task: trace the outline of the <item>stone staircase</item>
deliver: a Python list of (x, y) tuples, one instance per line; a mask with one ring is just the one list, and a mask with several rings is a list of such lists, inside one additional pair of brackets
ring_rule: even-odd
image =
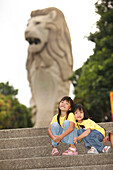
[[(23, 129), (18, 129), (0, 130), (0, 170), (31, 170), (29, 169), (36, 170), (68, 170), (113, 170), (113, 149), (111, 149), (110, 153), (101, 153), (97, 155), (91, 154), (87, 154), (87, 150), (84, 146), (83, 143), (77, 144), (77, 149), (79, 153), (79, 155), (71, 156), (56, 156), (52, 157), (51, 154), (52, 146), (51, 148), (51, 143), (50, 139), (47, 134), (47, 128), (25, 128)], [(113, 130), (113, 122), (110, 122), (106, 123), (100, 123), (100, 125), (106, 129), (107, 133), (111, 130)], [(58, 148), (61, 153), (66, 150), (68, 146), (64, 144), (59, 144)], [(106, 142), (106, 145), (110, 145), (110, 142)]]

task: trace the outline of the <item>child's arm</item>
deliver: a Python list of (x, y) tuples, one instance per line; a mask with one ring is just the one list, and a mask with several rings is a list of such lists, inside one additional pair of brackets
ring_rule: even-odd
[(109, 141), (109, 137), (107, 135), (103, 140), (102, 142), (106, 142)]
[(59, 143), (61, 141), (57, 139), (59, 136), (53, 136), (52, 132), (51, 131), (51, 125), (49, 125), (48, 132), (49, 137), (55, 142)]
[(55, 140), (54, 141), (58, 143), (66, 136), (73, 131), (75, 127), (75, 123), (71, 122), (70, 121), (70, 125), (67, 130), (62, 133), (61, 135), (57, 136), (55, 136)]
[(54, 140), (54, 137), (51, 131), (51, 125), (49, 125), (48, 132), (49, 137)]
[(77, 143), (77, 141), (89, 135), (91, 131), (91, 129), (89, 128), (85, 130), (82, 134), (77, 137), (74, 137), (73, 142), (76, 143)]

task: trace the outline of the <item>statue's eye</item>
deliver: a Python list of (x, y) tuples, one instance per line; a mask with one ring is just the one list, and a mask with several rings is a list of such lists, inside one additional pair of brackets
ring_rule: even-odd
[(40, 22), (36, 22), (36, 24), (40, 24)]

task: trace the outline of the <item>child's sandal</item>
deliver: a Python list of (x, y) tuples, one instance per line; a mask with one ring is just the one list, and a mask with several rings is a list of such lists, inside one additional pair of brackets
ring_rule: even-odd
[(66, 151), (61, 154), (63, 155), (78, 155), (78, 152), (76, 152), (76, 148), (69, 147), (67, 151), (66, 149)]
[(53, 148), (52, 151), (52, 156), (59, 156), (60, 154), (57, 148)]

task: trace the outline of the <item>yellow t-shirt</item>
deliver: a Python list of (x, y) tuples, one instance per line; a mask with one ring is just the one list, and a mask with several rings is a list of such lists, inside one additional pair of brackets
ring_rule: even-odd
[[(71, 122), (76, 123), (75, 120), (74, 114), (73, 113), (69, 113), (67, 120)], [(60, 124), (63, 129), (63, 123), (66, 119), (66, 116), (62, 117), (60, 115)], [(57, 119), (58, 114), (56, 114), (53, 118), (51, 122), (51, 124), (54, 122), (58, 122)]]
[(92, 120), (90, 119), (86, 119), (88, 120), (83, 120), (83, 122), (82, 123), (78, 123), (78, 125), (84, 125), (85, 126), (85, 130), (86, 129), (90, 128), (91, 130), (95, 130), (94, 129), (102, 133), (104, 136), (105, 138), (105, 130), (100, 126)]

